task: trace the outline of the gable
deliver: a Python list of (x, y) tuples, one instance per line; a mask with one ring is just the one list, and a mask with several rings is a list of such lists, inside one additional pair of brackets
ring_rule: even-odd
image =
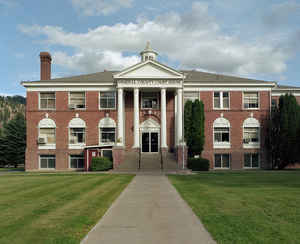
[(149, 60), (150, 61), (143, 62), (128, 68), (113, 76), (117, 79), (129, 78), (133, 78), (152, 79), (158, 78), (161, 79), (181, 79), (183, 78), (183, 74), (176, 71), (171, 68), (168, 67), (157, 62), (156, 62)]

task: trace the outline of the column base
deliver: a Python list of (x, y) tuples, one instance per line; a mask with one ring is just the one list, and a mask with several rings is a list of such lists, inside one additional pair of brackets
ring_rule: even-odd
[(184, 169), (187, 169), (187, 162), (188, 156), (187, 158), (188, 154), (187, 155), (188, 151), (188, 147), (185, 145), (177, 145), (176, 150), (176, 156), (178, 167), (179, 169), (183, 169), (183, 159), (184, 161)]

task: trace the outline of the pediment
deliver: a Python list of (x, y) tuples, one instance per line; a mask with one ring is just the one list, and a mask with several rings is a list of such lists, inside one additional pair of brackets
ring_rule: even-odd
[(142, 128), (160, 128), (159, 122), (158, 124), (155, 120), (154, 120), (151, 118), (150, 118), (146, 120), (139, 126)]
[(149, 61), (143, 62), (130, 67), (126, 69), (115, 75), (114, 76), (115, 79), (167, 79), (181, 79), (183, 78), (183, 74), (167, 66), (163, 65), (158, 62), (150, 60)]

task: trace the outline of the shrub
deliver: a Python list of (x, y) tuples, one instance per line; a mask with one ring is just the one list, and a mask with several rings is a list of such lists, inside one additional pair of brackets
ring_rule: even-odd
[(92, 160), (90, 168), (91, 171), (103, 171), (108, 170), (112, 168), (113, 164), (109, 159), (110, 158), (102, 157), (96, 157), (92, 158)]
[(209, 160), (204, 158), (189, 158), (188, 161), (188, 168), (194, 171), (208, 171), (210, 167)]

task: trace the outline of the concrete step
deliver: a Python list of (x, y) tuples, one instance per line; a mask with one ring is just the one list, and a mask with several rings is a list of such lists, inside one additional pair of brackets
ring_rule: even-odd
[(176, 158), (174, 153), (167, 152), (163, 152), (162, 156), (163, 158), (163, 169), (164, 171), (168, 171), (177, 170), (178, 168), (178, 166)]
[(126, 151), (125, 154), (125, 158), (123, 162), (114, 170), (118, 171), (137, 171), (138, 169), (139, 154), (136, 152), (130, 151)]
[(154, 171), (159, 170), (161, 170), (161, 154), (159, 153), (152, 153), (146, 154), (148, 153), (142, 153), (141, 156), (140, 169), (141, 171), (150, 170)]

